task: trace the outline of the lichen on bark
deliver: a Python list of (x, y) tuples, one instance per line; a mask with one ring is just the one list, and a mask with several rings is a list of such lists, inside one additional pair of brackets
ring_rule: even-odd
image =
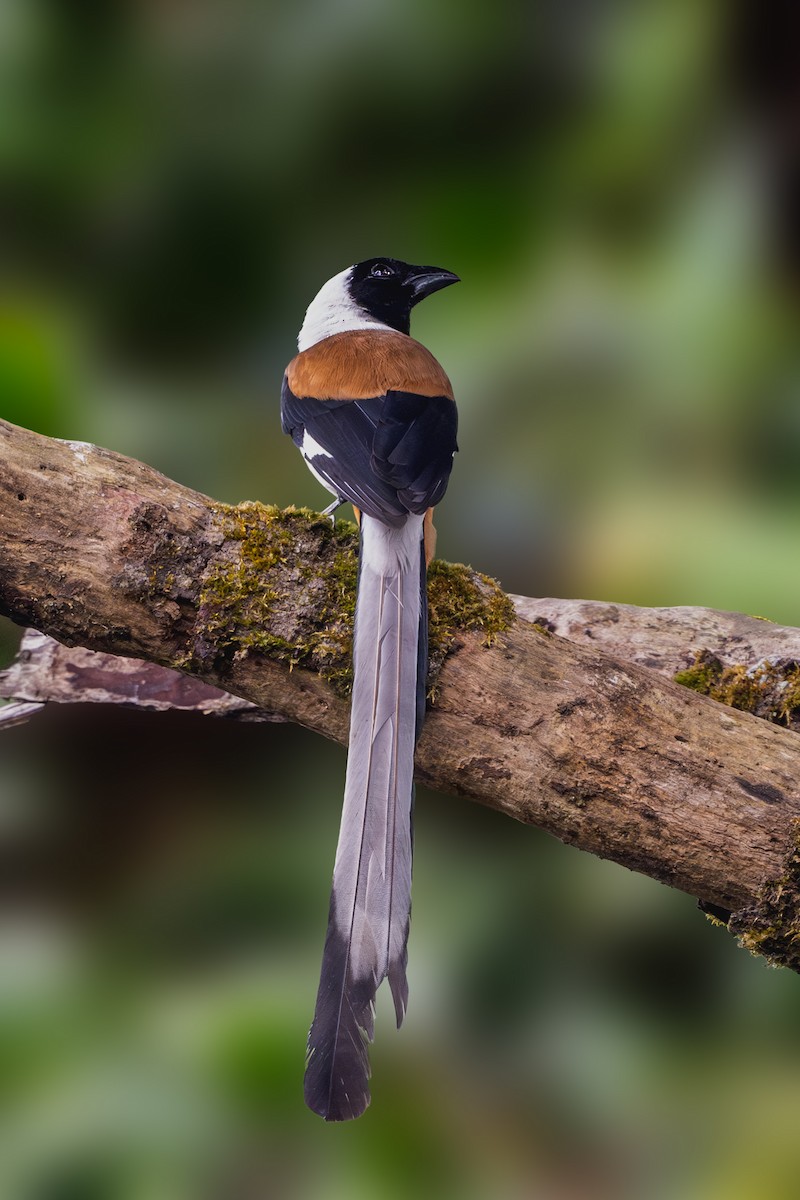
[(764, 957), (773, 966), (785, 966), (800, 972), (800, 821), (793, 821), (793, 840), (785, 860), (785, 871), (779, 878), (771, 879), (764, 883), (756, 903), (732, 914), (727, 927), (745, 948), (755, 955)]
[[(253, 652), (318, 672), (342, 695), (348, 694), (352, 681), (352, 635), (358, 567), (358, 530), (348, 521), (332, 523), (309, 509), (281, 508), (248, 501), (237, 506), (214, 505), (213, 518), (223, 543), (203, 579), (191, 642), (185, 663), (186, 669), (212, 666), (218, 671), (231, 661)], [(434, 562), (428, 572), (430, 651), (429, 691), (459, 632), (482, 631), (487, 645), (515, 620), (513, 605), (495, 581), (462, 565)]]
[(284, 509), (255, 502), (246, 502), (236, 506), (214, 505), (213, 518), (224, 542), (203, 580), (187, 665), (213, 665), (216, 670), (251, 652), (262, 653), (293, 667), (302, 665), (319, 673), (341, 691), (348, 686), (357, 563), (355, 527), (344, 521), (335, 525), (310, 509)]
[(737, 663), (725, 665), (717, 656), (707, 650), (701, 650), (695, 655), (694, 664), (674, 675), (676, 682), (728, 706), (748, 712), (777, 724), (796, 726), (800, 717), (800, 666), (794, 659), (774, 662), (764, 661), (755, 666)]

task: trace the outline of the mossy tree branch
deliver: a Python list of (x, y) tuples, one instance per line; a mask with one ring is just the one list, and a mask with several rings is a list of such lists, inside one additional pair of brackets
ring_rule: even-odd
[[(552, 634), (547, 625), (519, 619), (498, 587), (467, 569), (438, 565), (431, 574), (434, 703), (417, 752), (418, 777), (431, 786), (475, 799), (581, 847), (687, 891), (720, 912), (754, 911), (777, 937), (761, 903), (783, 883), (795, 860), (795, 828), (800, 816), (800, 741), (793, 732), (723, 706), (638, 664), (598, 651), (590, 637), (576, 643)], [(342, 742), (346, 739), (348, 663), (355, 569), (355, 535), (346, 524), (332, 526), (314, 514), (248, 504), (228, 508), (171, 481), (142, 464), (94, 447), (49, 439), (0, 422), (4, 468), (0, 480), (0, 612), (65, 643), (170, 666)], [(782, 912), (780, 926), (788, 930), (792, 919)]]

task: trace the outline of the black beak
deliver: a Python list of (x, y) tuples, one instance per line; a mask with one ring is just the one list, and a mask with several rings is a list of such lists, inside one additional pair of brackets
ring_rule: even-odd
[(437, 291), (460, 281), (460, 277), (453, 273), (437, 267), (427, 266), (413, 267), (406, 280), (406, 285), (410, 287), (412, 291), (414, 304)]

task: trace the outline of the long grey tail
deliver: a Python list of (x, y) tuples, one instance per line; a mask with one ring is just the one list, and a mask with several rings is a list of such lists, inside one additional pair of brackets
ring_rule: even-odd
[(415, 742), (423, 716), (427, 659), (427, 611), (421, 518), (411, 516), (403, 530), (389, 529), (364, 515), (354, 641), (354, 679), (345, 794), (316, 1009), (309, 1035), (304, 1090), (307, 1106), (329, 1121), (358, 1117), (370, 1103), (368, 1045), (374, 1034), (374, 1001), (378, 986), (388, 976), (399, 1027), (404, 1017), (408, 993), (406, 970), (411, 895), (413, 776)]

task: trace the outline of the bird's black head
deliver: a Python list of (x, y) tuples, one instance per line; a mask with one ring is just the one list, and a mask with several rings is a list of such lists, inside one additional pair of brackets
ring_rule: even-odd
[(351, 270), (348, 287), (352, 299), (362, 310), (383, 323), (405, 334), (409, 333), (411, 308), (422, 299), (436, 291), (459, 281), (459, 276), (438, 267), (413, 265), (391, 258), (372, 258), (357, 264)]

